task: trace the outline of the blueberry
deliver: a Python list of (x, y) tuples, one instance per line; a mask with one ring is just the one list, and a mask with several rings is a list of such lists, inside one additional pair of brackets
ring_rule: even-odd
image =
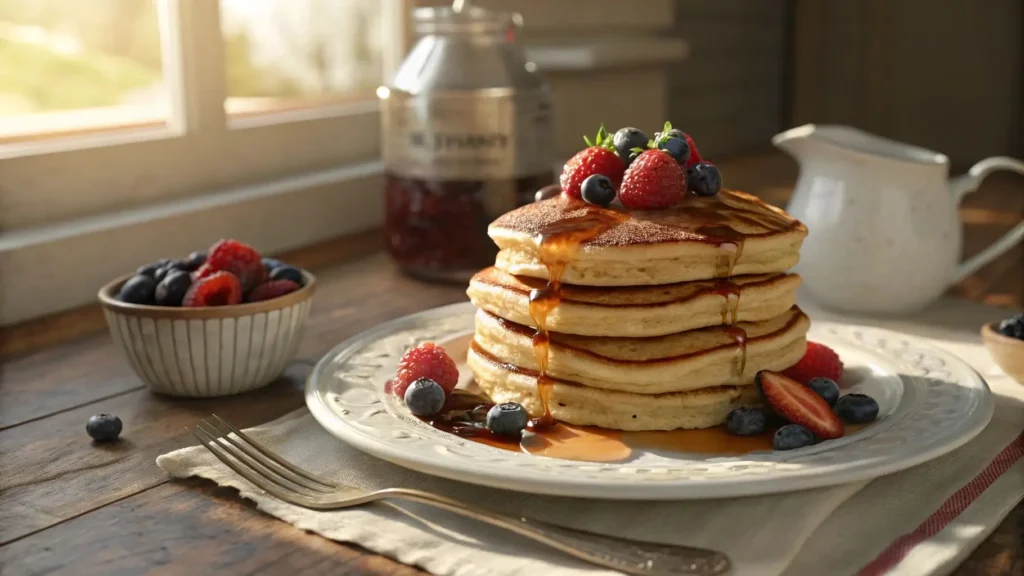
[(128, 303), (149, 305), (154, 303), (156, 282), (152, 277), (144, 275), (136, 275), (131, 278), (121, 287), (118, 297), (121, 301)]
[(722, 184), (722, 179), (720, 171), (715, 165), (708, 162), (700, 162), (691, 167), (687, 172), (687, 189), (693, 191), (696, 195), (708, 197), (716, 195), (721, 190)]
[(790, 424), (782, 427), (777, 430), (773, 438), (773, 448), (776, 450), (790, 450), (805, 447), (814, 444), (815, 439), (813, 433), (805, 427), (795, 424)]
[(854, 393), (842, 396), (837, 402), (835, 408), (837, 415), (847, 422), (853, 424), (869, 422), (876, 419), (879, 411), (879, 405), (874, 399), (866, 395)]
[(155, 294), (155, 301), (157, 305), (166, 306), (180, 306), (185, 295), (192, 283), (192, 279), (189, 271), (179, 270), (171, 270), (156, 287)]
[(435, 414), (443, 407), (445, 400), (445, 392), (436, 381), (428, 378), (420, 378), (413, 382), (406, 390), (404, 398), (407, 406), (412, 413), (419, 416), (430, 416)]
[(665, 133), (658, 132), (657, 137), (677, 138), (681, 139), (686, 140), (686, 133), (681, 130), (677, 128), (674, 128)]
[(282, 261), (276, 258), (262, 257), (262, 263), (265, 269), (269, 272), (276, 268), (282, 267), (287, 265)]
[(159, 284), (171, 271), (182, 271), (187, 269), (187, 265), (185, 261), (179, 261), (172, 261), (167, 264), (156, 271), (153, 276), (154, 280)]
[(685, 165), (689, 158), (690, 152), (690, 148), (687, 142), (681, 138), (672, 137), (665, 140), (659, 141), (658, 148), (665, 151), (670, 155), (681, 165)]
[(486, 422), (487, 428), (493, 433), (498, 435), (515, 436), (520, 435), (527, 425), (528, 421), (528, 415), (525, 409), (520, 404), (511, 402), (494, 405), (487, 413)]
[(1024, 313), (1020, 313), (1004, 320), (999, 324), (998, 331), (1002, 334), (1009, 337), (1024, 340)]
[(303, 276), (300, 270), (290, 266), (284, 265), (270, 270), (269, 279), (272, 280), (290, 280), (301, 286), (303, 283)]
[(764, 432), (766, 428), (767, 416), (766, 412), (762, 409), (757, 407), (741, 407), (733, 410), (728, 414), (725, 423), (725, 427), (726, 431), (733, 435), (746, 436), (758, 435)]
[(142, 266), (136, 271), (136, 275), (139, 275), (153, 277), (159, 269), (164, 267), (171, 262), (170, 259), (164, 258), (154, 262)]
[(86, 426), (86, 430), (90, 437), (99, 442), (109, 442), (117, 439), (122, 430), (122, 422), (118, 417), (113, 415), (104, 413), (90, 417)]
[(207, 255), (205, 251), (196, 251), (191, 253), (185, 261), (186, 267), (183, 269), (190, 271), (194, 271), (205, 263)]
[(616, 192), (614, 186), (609, 178), (600, 174), (593, 174), (585, 179), (581, 186), (581, 190), (582, 198), (588, 203), (601, 206), (607, 206), (616, 198)]
[(839, 388), (836, 382), (828, 378), (822, 377), (818, 377), (808, 380), (807, 385), (826, 401), (831, 406), (835, 406), (840, 394)]
[(649, 137), (638, 129), (630, 127), (620, 129), (616, 132), (613, 138), (613, 143), (618, 155), (628, 167), (638, 154), (632, 150), (636, 148), (648, 149)]

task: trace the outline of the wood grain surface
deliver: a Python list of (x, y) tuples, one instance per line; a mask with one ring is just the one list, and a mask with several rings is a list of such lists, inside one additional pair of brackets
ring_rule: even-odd
[[(463, 286), (425, 284), (402, 276), (380, 250), (380, 232), (371, 232), (305, 249), (285, 256), (294, 263), (314, 270), (321, 282), (297, 359), (281, 378), (264, 390), (234, 398), (179, 401), (150, 394), (134, 376), (113, 345), (100, 317), (88, 308), (5, 330), (0, 348), (0, 571), (5, 576), (28, 574), (412, 574), (418, 571), (356, 547), (335, 543), (263, 515), (232, 492), (203, 481), (171, 482), (153, 463), (157, 455), (195, 442), (183, 428), (213, 411), (244, 427), (261, 423), (302, 406), (302, 382), (316, 360), (339, 341), (383, 322), (412, 312), (465, 299)], [(973, 253), (1024, 217), (1024, 178), (993, 178), (965, 205), (965, 253)], [(955, 573), (962, 575), (1024, 574), (1024, 505), (1018, 506)], [(1024, 301), (1023, 249), (1018, 249), (954, 289), (957, 295), (1019, 309)], [(796, 173), (795, 166), (778, 156), (770, 155), (724, 163), (723, 172), (733, 179), (727, 184), (753, 192), (773, 203), (784, 204)], [(116, 413), (125, 423), (122, 442), (94, 446), (83, 429), (88, 416), (102, 412)]]

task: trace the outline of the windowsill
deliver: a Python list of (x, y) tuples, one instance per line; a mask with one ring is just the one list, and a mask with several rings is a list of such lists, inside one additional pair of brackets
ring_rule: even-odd
[[(115, 145), (147, 139), (176, 136), (179, 132), (171, 129), (168, 114), (157, 107), (125, 106), (114, 106), (49, 112), (4, 118), (0, 118), (0, 158), (77, 149), (100, 145)], [(322, 95), (288, 98), (266, 97), (232, 97), (224, 101), (229, 130), (377, 112), (378, 103), (373, 93), (362, 93), (355, 95)]]
[(144, 262), (164, 257), (182, 256), (225, 237), (240, 238), (265, 253), (277, 253), (378, 227), (382, 220), (382, 166), (378, 161), (319, 171), (218, 191), (176, 201), (18, 230), (0, 234), (0, 277), (19, 279), (5, 285), (4, 299), (0, 300), (0, 327), (92, 303), (98, 287)]

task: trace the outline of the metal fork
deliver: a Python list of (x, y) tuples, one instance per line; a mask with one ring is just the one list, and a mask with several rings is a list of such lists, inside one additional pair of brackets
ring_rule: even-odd
[[(508, 530), (593, 564), (640, 576), (674, 576), (685, 575), (708, 576), (726, 574), (730, 569), (730, 560), (725, 554), (710, 549), (649, 543), (616, 538), (552, 525), (523, 517), (511, 517), (480, 509), (446, 497), (411, 489), (397, 488), (369, 491), (336, 483), (290, 463), (218, 416), (212, 415), (219, 425), (204, 420), (189, 431), (222, 462), (242, 477), (272, 496), (297, 506), (315, 510), (335, 510), (383, 500), (402, 500), (422, 503)], [(392, 502), (380, 502), (397, 508)]]

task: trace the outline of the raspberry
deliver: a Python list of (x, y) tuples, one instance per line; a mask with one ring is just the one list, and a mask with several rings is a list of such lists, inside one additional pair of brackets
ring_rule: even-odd
[(246, 299), (249, 302), (254, 302), (267, 300), (279, 297), (299, 289), (300, 287), (297, 283), (291, 280), (283, 279), (285, 280), (273, 280), (259, 285), (251, 291)]
[(842, 373), (843, 365), (837, 353), (825, 345), (808, 341), (806, 353), (798, 363), (781, 372), (786, 376), (803, 384), (807, 384), (812, 378), (828, 378), (834, 381), (838, 381)]
[(698, 163), (702, 162), (702, 158), (693, 140), (689, 135), (684, 133), (683, 136), (689, 146), (690, 151), (688, 160), (685, 164), (685, 169), (689, 169)]
[(193, 281), (197, 281), (210, 276), (219, 271), (207, 265), (203, 264), (192, 273), (192, 277)]
[(268, 275), (263, 265), (261, 255), (254, 249), (233, 239), (223, 239), (214, 244), (208, 252), (206, 262), (200, 270), (204, 267), (209, 267), (215, 271), (225, 271), (234, 274), (242, 284), (243, 291), (247, 292), (264, 281)]
[(625, 165), (615, 150), (612, 137), (608, 135), (602, 125), (598, 132), (595, 143), (591, 146), (590, 139), (584, 138), (589, 147), (577, 153), (565, 164), (560, 179), (560, 185), (562, 190), (567, 196), (578, 199), (582, 198), (581, 186), (584, 180), (595, 174), (600, 174), (609, 178), (616, 189), (622, 181)]
[(182, 307), (196, 307), (219, 306), (239, 304), (242, 300), (242, 289), (238, 278), (228, 272), (220, 271), (198, 280), (189, 288), (182, 302)]
[(682, 200), (686, 192), (686, 176), (682, 168), (671, 155), (661, 150), (650, 149), (641, 153), (626, 172), (619, 193), (620, 202), (627, 208), (640, 210), (668, 208)]
[(458, 382), (458, 370), (455, 363), (448, 355), (443, 348), (433, 343), (428, 342), (419, 345), (407, 351), (400, 360), (396, 377), (391, 384), (391, 391), (400, 398), (404, 398), (406, 390), (412, 383), (421, 378), (428, 378), (440, 385), (446, 395), (450, 395)]

